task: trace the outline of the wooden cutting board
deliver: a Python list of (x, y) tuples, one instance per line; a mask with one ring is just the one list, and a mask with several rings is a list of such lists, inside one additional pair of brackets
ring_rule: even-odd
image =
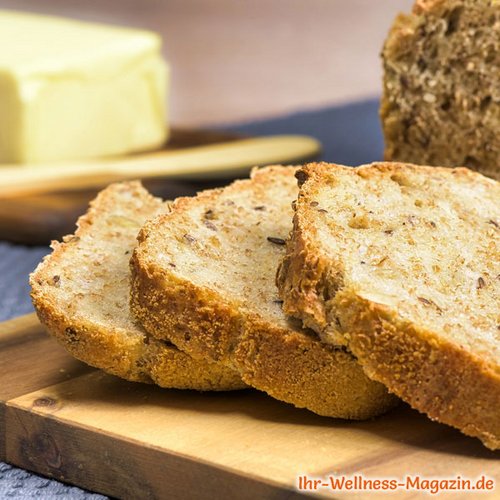
[[(432, 422), (404, 405), (384, 416), (368, 422), (349, 422), (320, 417), (305, 410), (298, 410), (251, 390), (228, 393), (203, 393), (161, 389), (157, 387), (126, 382), (86, 366), (73, 359), (46, 334), (33, 314), (0, 325), (0, 460), (94, 491), (121, 498), (171, 498), (291, 499), (303, 496), (295, 488), (298, 474), (319, 477), (362, 474), (367, 478), (400, 478), (410, 475), (475, 478), (483, 473), (497, 481), (496, 491), (476, 496), (467, 492), (442, 493), (437, 498), (500, 498), (500, 455), (484, 448), (479, 441), (464, 436), (449, 427)], [(430, 498), (424, 493), (399, 491), (395, 494), (334, 492), (325, 487), (315, 494), (326, 498)]]

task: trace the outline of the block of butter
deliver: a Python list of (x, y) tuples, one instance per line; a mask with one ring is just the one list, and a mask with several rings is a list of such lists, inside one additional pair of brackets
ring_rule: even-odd
[(155, 33), (37, 15), (0, 10), (0, 163), (29, 163), (71, 160), (120, 154), (154, 148), (162, 144), (167, 138), (166, 99), (168, 80), (168, 67), (161, 55), (161, 40)]

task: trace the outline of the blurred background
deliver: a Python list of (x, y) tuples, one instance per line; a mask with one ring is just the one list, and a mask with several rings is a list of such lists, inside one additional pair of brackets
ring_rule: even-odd
[[(321, 145), (321, 152), (295, 156), (286, 148), (281, 148), (285, 157), (279, 160), (248, 161), (243, 170), (225, 170), (217, 175), (200, 175), (145, 184), (155, 194), (168, 198), (192, 194), (204, 188), (226, 184), (236, 177), (246, 176), (251, 165), (274, 163), (293, 164), (316, 158), (349, 165), (356, 165), (383, 159), (383, 140), (378, 113), (382, 82), (381, 48), (393, 21), (399, 12), (409, 12), (414, 0), (248, 0), (0, 0), (0, 8), (141, 28), (157, 32), (162, 36), (164, 54), (171, 67), (168, 123), (175, 129), (165, 149), (198, 146), (204, 143), (228, 141), (235, 138), (297, 134), (311, 138)], [(53, 186), (38, 195), (24, 196), (22, 192), (15, 194), (19, 183), (14, 180), (14, 187), (3, 187), (10, 192), (7, 198), (0, 196), (0, 239), (26, 244), (44, 244), (72, 231), (76, 217), (85, 211), (89, 200), (94, 197), (99, 186), (85, 191), (79, 179), (75, 178), (67, 193)], [(132, 177), (144, 179), (141, 158)], [(29, 186), (41, 187), (28, 175), (16, 170), (16, 175), (26, 176)], [(227, 158), (227, 150), (221, 149), (220, 156)]]
[(381, 88), (381, 67), (379, 52), (392, 21), (399, 11), (410, 11), (413, 0), (158, 0), (0, 0), (0, 8), (23, 10), (115, 24), (146, 28), (159, 32), (163, 36), (165, 54), (173, 69), (171, 95), (170, 121), (177, 126), (195, 126), (247, 121), (293, 112), (306, 108), (317, 108), (379, 95)]

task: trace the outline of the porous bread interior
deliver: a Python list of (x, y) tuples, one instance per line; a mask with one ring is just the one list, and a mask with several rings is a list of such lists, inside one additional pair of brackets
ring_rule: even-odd
[(250, 179), (235, 182), (223, 189), (205, 191), (192, 198), (180, 198), (173, 203), (171, 212), (148, 222), (141, 231), (131, 263), (133, 277), (131, 299), (133, 312), (153, 338), (166, 338), (197, 359), (215, 360), (237, 370), (246, 383), (273, 396), (301, 408), (307, 408), (321, 415), (353, 419), (370, 418), (383, 412), (397, 403), (397, 399), (387, 391), (383, 385), (368, 378), (354, 357), (344, 349), (324, 344), (313, 331), (302, 329), (299, 321), (287, 318), (283, 312), (275, 284), (276, 270), (285, 252), (285, 241), (292, 226), (292, 203), (296, 198), (298, 190), (293, 167), (276, 166), (253, 170)]
[(386, 145), (385, 156), (387, 160), (411, 162), (424, 165), (465, 166), (476, 169), (489, 176), (500, 179), (500, 86), (498, 82), (500, 71), (500, 2), (489, 0), (417, 0), (412, 14), (397, 17), (383, 48), (384, 86), (381, 113)]
[[(92, 231), (80, 231), (81, 237), (70, 236), (66, 238), (64, 258), (49, 260), (44, 270), (47, 275), (51, 266), (54, 273), (52, 280), (51, 300), (65, 310), (68, 317), (90, 321), (95, 325), (114, 330), (119, 330), (123, 336), (143, 340), (144, 332), (136, 323), (130, 312), (128, 303), (130, 286), (129, 262), (132, 251), (136, 243), (136, 236), (145, 221), (168, 208), (161, 200), (150, 195), (137, 183), (131, 188), (126, 183), (121, 190), (118, 185), (114, 186), (116, 193), (104, 211), (101, 206), (99, 216), (91, 218)], [(87, 225), (90, 222), (83, 220), (80, 224)]]
[(168, 211), (169, 203), (153, 197), (137, 182), (116, 183), (103, 190), (91, 204), (89, 211), (79, 219), (76, 234), (65, 237), (63, 243), (53, 242), (54, 252), (47, 256), (30, 277), (33, 302), (40, 318), (50, 332), (75, 357), (107, 372), (132, 381), (153, 382), (163, 387), (203, 390), (231, 390), (246, 387), (236, 372), (218, 364), (193, 359), (167, 341), (145, 338), (146, 334), (131, 315), (129, 304), (130, 283), (129, 260), (136, 243), (136, 236), (142, 225), (152, 216)]
[[(439, 331), (440, 336), (487, 360), (500, 371), (500, 183), (463, 169), (453, 169), (382, 164), (357, 168), (341, 167), (308, 170), (309, 177), (299, 198), (298, 205), (304, 207), (307, 201), (309, 214), (300, 221), (318, 244), (317, 252), (330, 260), (336, 272), (326, 293), (326, 309), (339, 317), (331, 323), (326, 334), (337, 343), (346, 344), (350, 333), (343, 330), (341, 320), (345, 311), (336, 309), (336, 297), (340, 292), (353, 294), (396, 311), (401, 320), (414, 323), (424, 330)], [(309, 318), (309, 326), (320, 330)]]
[[(248, 181), (238, 181), (213, 196), (211, 192), (205, 197), (201, 193), (196, 203), (189, 203), (189, 210), (177, 211), (175, 227), (169, 232), (168, 241), (155, 255), (156, 265), (198, 286), (212, 289), (229, 302), (237, 302), (243, 310), (250, 310), (278, 327), (302, 330), (298, 322), (284, 315), (274, 282), (277, 267), (285, 252), (285, 241), (289, 234), (293, 212), (291, 206), (292, 201), (296, 198), (298, 190), (294, 175), (295, 168), (281, 168), (276, 169), (277, 174), (270, 183), (268, 173), (262, 174), (258, 171), (254, 174), (252, 184)], [(189, 232), (178, 230), (187, 227)], [(253, 189), (243, 189), (247, 184)]]

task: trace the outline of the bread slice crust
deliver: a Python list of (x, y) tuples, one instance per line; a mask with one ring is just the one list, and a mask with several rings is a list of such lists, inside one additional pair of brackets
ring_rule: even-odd
[[(280, 310), (275, 321), (265, 316), (251, 301), (260, 291), (256, 285), (247, 296), (237, 297), (220, 284), (206, 285), (200, 281), (200, 274), (215, 263), (206, 261), (186, 275), (179, 270), (180, 254), (186, 252), (173, 250), (172, 241), (187, 240), (184, 244), (194, 246), (199, 244), (192, 235), (194, 213), (210, 213), (216, 217), (225, 202), (232, 204), (229, 212), (240, 214), (238, 225), (227, 230), (229, 239), (244, 229), (255, 233), (261, 225), (270, 224), (273, 203), (279, 204), (265, 193), (283, 184), (286, 205), (291, 204), (296, 193), (293, 168), (276, 166), (253, 171), (251, 180), (238, 181), (223, 190), (212, 190), (201, 193), (196, 198), (182, 198), (175, 201), (170, 212), (147, 223), (139, 234), (139, 243), (131, 259), (132, 279), (131, 305), (133, 313), (153, 337), (170, 340), (181, 349), (198, 359), (208, 359), (223, 363), (239, 372), (244, 382), (276, 398), (313, 411), (321, 415), (355, 419), (369, 418), (385, 411), (396, 403), (396, 398), (388, 393), (382, 385), (371, 381), (365, 375), (353, 356), (341, 348), (324, 345), (313, 333), (287, 323)], [(270, 302), (275, 296), (274, 273), (281, 254), (279, 237), (275, 246), (263, 236), (261, 245), (269, 245), (270, 250), (254, 262), (256, 275), (265, 266), (260, 258), (272, 259), (270, 276), (264, 276), (263, 286)], [(201, 258), (219, 244), (215, 241), (207, 246), (186, 250)], [(285, 232), (269, 229), (271, 235), (285, 236), (291, 227), (291, 207), (285, 217)], [(208, 224), (216, 223), (220, 234), (228, 220), (213, 219)], [(236, 288), (244, 288), (246, 283), (239, 277)], [(160, 256), (167, 256), (170, 262), (162, 261)], [(252, 219), (258, 211), (260, 219)], [(232, 250), (224, 248), (225, 255)], [(279, 218), (281, 225), (283, 217), (280, 212)], [(258, 199), (257, 192), (264, 195)]]
[[(300, 319), (320, 334), (325, 341), (345, 345), (355, 354), (368, 376), (381, 382), (414, 408), (441, 422), (454, 426), (467, 435), (478, 437), (488, 448), (497, 449), (500, 445), (500, 365), (493, 357), (480, 356), (459, 342), (454, 342), (440, 334), (439, 328), (432, 329), (401, 315), (399, 310), (378, 297), (376, 293), (372, 296), (348, 279), (342, 255), (327, 255), (318, 244), (318, 235), (322, 234), (314, 222), (324, 214), (318, 213), (318, 200), (326, 182), (338, 182), (335, 187), (341, 194), (346, 188), (337, 172), (375, 182), (382, 177), (397, 180), (400, 174), (411, 175), (413, 170), (429, 176), (443, 176), (451, 182), (459, 176), (466, 183), (474, 183), (479, 189), (498, 190), (498, 183), (464, 169), (450, 169), (434, 167), (423, 167), (394, 163), (381, 163), (354, 168), (324, 164), (309, 164), (296, 174), (301, 188), (294, 217), (294, 228), (287, 246), (287, 252), (277, 275), (277, 284), (287, 313)], [(498, 228), (485, 219), (485, 226), (490, 235)], [(422, 298), (425, 306), (434, 307), (430, 300)], [(390, 237), (392, 229), (384, 232)], [(391, 257), (389, 248), (386, 253)]]
[(74, 357), (92, 366), (130, 381), (151, 383), (170, 388), (204, 390), (232, 390), (246, 387), (236, 372), (218, 364), (194, 359), (170, 343), (148, 338), (142, 328), (131, 321), (128, 305), (129, 273), (128, 259), (133, 249), (137, 232), (147, 218), (167, 209), (167, 205), (152, 196), (137, 182), (116, 183), (103, 190), (91, 204), (88, 212), (78, 219), (76, 234), (67, 236), (60, 242), (52, 242), (53, 252), (41, 262), (30, 277), (32, 300), (39, 318), (53, 337)]

